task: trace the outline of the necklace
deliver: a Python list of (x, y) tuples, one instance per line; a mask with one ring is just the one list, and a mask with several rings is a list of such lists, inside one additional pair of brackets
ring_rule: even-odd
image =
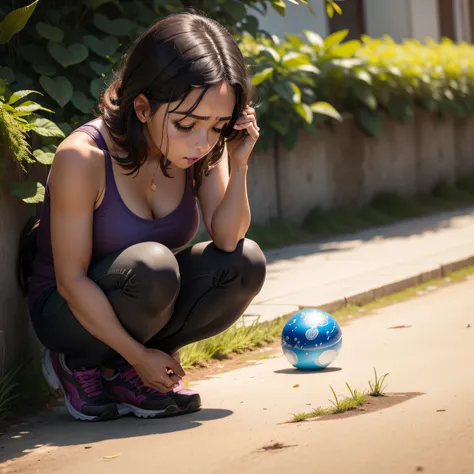
[(154, 178), (158, 169), (158, 167), (160, 163), (160, 161), (158, 160), (156, 168), (152, 176), (151, 181), (151, 187), (152, 191), (156, 191), (157, 188), (156, 185)]

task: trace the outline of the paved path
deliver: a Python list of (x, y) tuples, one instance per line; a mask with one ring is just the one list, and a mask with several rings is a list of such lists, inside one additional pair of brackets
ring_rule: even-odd
[[(380, 296), (394, 284), (406, 281), (405, 288), (414, 282), (406, 280), (438, 275), (440, 266), (474, 257), (474, 207), (462, 211), (445, 213), (406, 221), (389, 226), (370, 230), (325, 242), (295, 246), (267, 252), (268, 270), (266, 282), (262, 290), (247, 311), (248, 314), (259, 314), (263, 319), (271, 319), (291, 312), (301, 306), (319, 307), (354, 297), (373, 299), (373, 296)], [(398, 287), (403, 289), (403, 283)]]
[[(402, 474), (421, 472), (432, 474), (472, 474), (474, 470), (474, 424), (472, 363), (474, 359), (474, 280), (443, 288), (423, 297), (380, 310), (376, 314), (354, 321), (343, 329), (344, 344), (339, 357), (330, 369), (315, 373), (302, 373), (293, 370), (282, 356), (197, 383), (205, 404), (202, 412), (166, 420), (139, 420), (131, 418), (102, 424), (85, 424), (70, 420), (61, 408), (37, 422), (17, 427), (13, 438), (4, 441), (3, 456), (12, 460), (0, 466), (1, 473), (59, 474), (128, 474), (136, 472), (143, 474), (169, 473), (250, 474), (300, 473), (363, 474), (369, 473)], [(360, 390), (366, 389), (374, 367), (381, 373), (389, 372), (387, 392), (418, 392), (423, 394), (390, 408), (345, 419), (287, 424), (290, 414), (329, 405), (330, 385), (340, 394), (347, 394), (345, 382)], [(266, 451), (261, 448), (280, 442), (284, 449)], [(388, 329), (400, 325), (411, 326), (404, 329)]]

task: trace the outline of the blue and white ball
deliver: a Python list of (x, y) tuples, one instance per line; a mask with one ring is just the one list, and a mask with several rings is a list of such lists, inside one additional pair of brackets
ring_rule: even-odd
[(341, 328), (335, 319), (328, 313), (318, 309), (311, 308), (299, 311), (289, 319), (283, 329), (281, 342), (284, 355), (291, 364), (298, 369), (303, 370), (319, 370), (328, 367), (337, 357), (341, 349), (343, 338)]

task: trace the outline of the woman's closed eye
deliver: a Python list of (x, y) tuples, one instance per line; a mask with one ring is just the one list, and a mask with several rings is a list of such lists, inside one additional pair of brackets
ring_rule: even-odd
[[(173, 122), (175, 126), (177, 129), (178, 130), (185, 133), (187, 132), (191, 132), (195, 126), (197, 124), (194, 124), (187, 126), (182, 125), (178, 122)], [(215, 133), (219, 134), (222, 132), (223, 128), (219, 128), (215, 127), (212, 129)]]

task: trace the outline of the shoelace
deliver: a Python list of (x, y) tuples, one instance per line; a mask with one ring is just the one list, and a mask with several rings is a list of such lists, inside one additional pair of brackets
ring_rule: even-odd
[(80, 372), (75, 372), (75, 376), (79, 381), (82, 387), (90, 398), (98, 397), (104, 394), (104, 392), (102, 384), (99, 370), (92, 371)]
[(123, 374), (127, 382), (131, 384), (140, 391), (143, 391), (147, 393), (154, 394), (162, 394), (159, 391), (151, 387), (146, 387), (138, 374), (134, 368), (130, 368), (125, 372)]

